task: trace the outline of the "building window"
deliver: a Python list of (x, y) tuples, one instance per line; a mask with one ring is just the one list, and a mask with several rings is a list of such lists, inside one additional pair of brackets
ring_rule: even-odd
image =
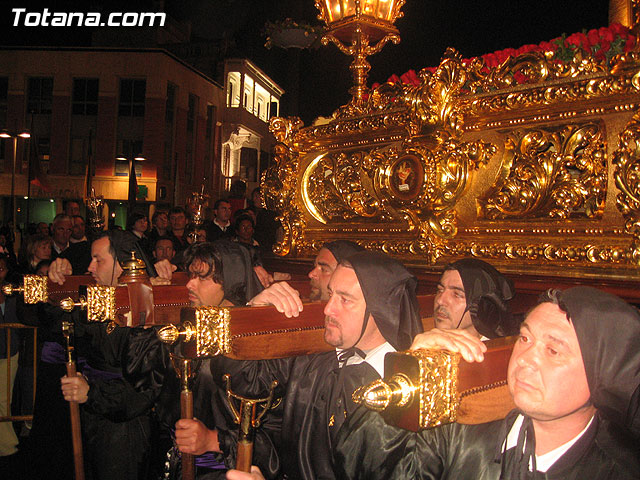
[(29, 114), (51, 114), (52, 108), (53, 77), (33, 77), (28, 79), (27, 109)]
[(144, 116), (145, 110), (146, 80), (136, 79), (120, 79), (120, 89), (119, 108), (118, 112), (119, 116), (139, 117)]
[(92, 78), (74, 78), (73, 82), (72, 113), (75, 115), (97, 115), (98, 109), (98, 79)]
[(227, 90), (227, 106), (232, 108), (233, 104), (234, 92), (235, 88), (235, 84), (233, 81), (229, 80)]

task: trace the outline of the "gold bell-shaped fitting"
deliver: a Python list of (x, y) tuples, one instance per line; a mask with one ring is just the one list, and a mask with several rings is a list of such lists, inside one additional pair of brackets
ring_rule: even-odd
[(129, 283), (144, 282), (150, 280), (146, 270), (146, 264), (142, 259), (136, 258), (135, 251), (131, 251), (131, 257), (124, 262), (121, 263), (121, 267), (124, 271), (118, 280), (121, 283)]

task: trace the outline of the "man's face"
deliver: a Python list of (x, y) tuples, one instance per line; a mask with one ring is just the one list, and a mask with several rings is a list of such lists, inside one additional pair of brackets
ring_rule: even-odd
[(65, 207), (65, 214), (71, 217), (75, 215), (79, 215), (80, 213), (80, 208), (78, 203), (76, 202), (68, 202)]
[(171, 240), (157, 240), (154, 251), (154, 256), (157, 261), (165, 260), (171, 261), (175, 254), (175, 251)]
[(168, 228), (169, 222), (168, 217), (167, 215), (163, 213), (158, 215), (155, 220), (155, 225), (158, 229), (162, 230), (166, 230)]
[(231, 205), (227, 202), (221, 202), (218, 207), (215, 211), (216, 218), (218, 221), (218, 223), (224, 223), (228, 222), (231, 216)]
[(337, 266), (337, 260), (329, 249), (322, 248), (315, 259), (314, 263), (314, 267), (309, 273), (310, 283), (311, 287), (310, 300), (315, 301), (327, 301), (329, 298), (328, 284), (331, 277)]
[(117, 261), (113, 257), (110, 251), (110, 241), (108, 237), (102, 237), (92, 243), (91, 250), (92, 259), (90, 264), (88, 270), (98, 285), (109, 286), (116, 286), (118, 277), (122, 274), (122, 269)]
[(148, 227), (148, 221), (146, 217), (137, 220), (134, 222), (133, 229), (138, 232), (142, 233), (146, 232), (146, 231)]
[(380, 334), (372, 317), (370, 316), (365, 332), (360, 339), (366, 307), (366, 303), (354, 269), (342, 266), (338, 266), (331, 277), (329, 284), (330, 298), (324, 310), (325, 320), (324, 338), (327, 343), (337, 348), (349, 348), (356, 346), (365, 349), (372, 348), (385, 341), (379, 341)]
[(84, 220), (80, 217), (74, 217), (73, 220), (72, 232), (71, 236), (75, 239), (78, 240), (82, 239), (85, 235), (85, 224)]
[(514, 347), (508, 369), (508, 386), (517, 407), (535, 420), (544, 421), (567, 417), (575, 412), (583, 412), (585, 408), (594, 408), (588, 405), (590, 394), (580, 348), (574, 327), (557, 305), (550, 303), (543, 303), (533, 309), (521, 326), (520, 336)]
[(43, 235), (49, 236), (50, 235), (49, 228), (48, 224), (47, 224), (43, 222), (39, 222), (37, 226), (37, 233)]
[(72, 223), (70, 219), (61, 219), (56, 222), (53, 226), (53, 238), (55, 243), (59, 246), (63, 246), (67, 245), (71, 236), (73, 229)]
[(224, 300), (224, 291), (222, 285), (214, 282), (213, 277), (213, 273), (206, 275), (209, 268), (208, 264), (197, 259), (195, 259), (189, 267), (190, 279), (186, 286), (189, 293), (189, 300), (193, 306), (218, 306)]
[(238, 226), (238, 231), (237, 229), (236, 234), (243, 242), (250, 242), (252, 237), (254, 233), (254, 229), (253, 224), (250, 220), (242, 220)]
[(184, 213), (180, 212), (178, 213), (170, 213), (169, 219), (171, 226), (172, 230), (177, 231), (181, 231), (185, 229), (186, 223), (186, 217)]
[(442, 329), (448, 329), (465, 328), (471, 325), (472, 322), (469, 311), (465, 312), (467, 304), (465, 292), (461, 277), (457, 270), (448, 270), (443, 273), (438, 284), (436, 294), (434, 300), (434, 309), (435, 327)]

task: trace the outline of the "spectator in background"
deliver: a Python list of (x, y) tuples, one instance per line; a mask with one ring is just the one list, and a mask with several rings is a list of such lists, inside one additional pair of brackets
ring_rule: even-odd
[(36, 275), (40, 275), (47, 276), (48, 274), (49, 267), (51, 263), (51, 260), (47, 259), (49, 260), (43, 260), (41, 261), (36, 265), (35, 272)]
[(85, 226), (85, 222), (83, 217), (79, 215), (73, 215), (72, 218), (72, 233), (70, 239), (70, 243), (74, 244), (75, 243), (83, 242), (87, 242), (88, 240), (86, 236)]
[(230, 220), (231, 216), (231, 204), (225, 199), (218, 199), (214, 205), (214, 211), (215, 217), (211, 224), (207, 234), (208, 241), (214, 241), (220, 238), (225, 238), (230, 237), (232, 233), (230, 228), (231, 224)]
[(266, 209), (263, 205), (262, 192), (259, 186), (252, 191), (252, 205), (253, 209), (256, 213), (255, 231), (254, 235), (256, 240), (260, 245), (263, 253), (272, 253), (272, 248), (278, 237), (278, 231), (282, 229), (281, 225), (276, 219), (276, 213)]
[(176, 253), (173, 241), (171, 237), (167, 236), (162, 236), (157, 239), (154, 245), (153, 256), (156, 262), (158, 262), (165, 259), (173, 263), (172, 261)]
[(88, 267), (91, 261), (91, 250), (90, 243), (86, 235), (85, 222), (82, 216), (75, 214), (72, 218), (72, 231), (69, 248), (62, 252), (60, 258), (67, 258), (72, 265), (73, 275), (79, 275), (87, 273)]
[(259, 243), (253, 238), (254, 232), (254, 223), (252, 217), (247, 214), (242, 215), (238, 216), (235, 222), (234, 227), (235, 234), (234, 241), (240, 242), (249, 246), (254, 247), (259, 247)]
[(64, 212), (67, 216), (72, 217), (78, 215), (80, 215), (80, 206), (78, 202), (73, 200), (70, 200), (65, 203), (64, 210)]
[(20, 265), (20, 270), (22, 274), (32, 274), (36, 273), (37, 267), (40, 262), (44, 260), (51, 260), (52, 256), (52, 247), (53, 241), (51, 237), (43, 235), (37, 234), (27, 238), (25, 254), (26, 256)]
[(39, 222), (36, 227), (36, 232), (37, 234), (49, 236), (50, 234), (49, 226), (47, 223), (43, 222)]
[(187, 217), (184, 208), (177, 206), (171, 209), (169, 213), (169, 221), (171, 229), (171, 236), (174, 242), (176, 253), (180, 252), (186, 249), (188, 245), (185, 233), (185, 230), (187, 222)]
[(54, 216), (52, 231), (53, 241), (53, 257), (54, 259), (59, 257), (63, 251), (69, 247), (69, 242), (73, 229), (71, 217), (63, 213)]
[(163, 210), (156, 210), (152, 217), (152, 227), (148, 235), (149, 240), (151, 245), (154, 245), (158, 238), (163, 237), (169, 234), (169, 222), (168, 213)]
[(247, 186), (245, 182), (241, 180), (236, 180), (232, 182), (228, 199), (228, 201), (231, 207), (231, 215), (233, 216), (236, 211), (244, 209), (248, 206), (247, 203), (246, 194)]
[(150, 255), (152, 248), (146, 233), (148, 229), (148, 220), (147, 216), (141, 213), (133, 213), (128, 219), (127, 230), (132, 232), (138, 239), (138, 243), (139, 243), (144, 252)]

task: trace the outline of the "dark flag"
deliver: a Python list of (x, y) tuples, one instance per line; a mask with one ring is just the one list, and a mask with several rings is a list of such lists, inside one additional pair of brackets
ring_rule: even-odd
[(129, 180), (128, 199), (128, 210), (129, 215), (134, 209), (136, 204), (137, 192), (138, 188), (137, 185), (137, 181), (135, 169), (135, 160), (131, 159), (130, 162)]

